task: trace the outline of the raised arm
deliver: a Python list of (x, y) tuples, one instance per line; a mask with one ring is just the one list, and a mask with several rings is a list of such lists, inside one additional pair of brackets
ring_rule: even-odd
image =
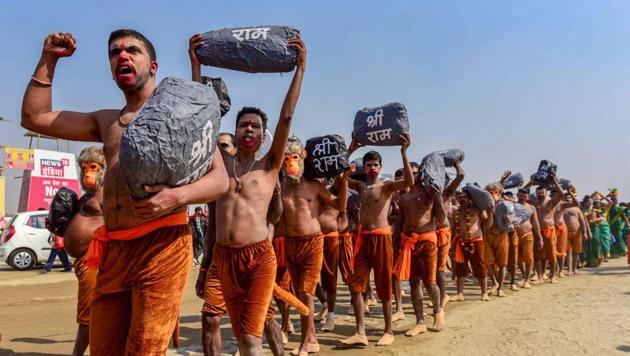
[(229, 182), (227, 172), (218, 146), (215, 152), (210, 170), (205, 175), (195, 182), (185, 185), (171, 188), (163, 185), (151, 186), (145, 186), (145, 192), (150, 193), (157, 193), (146, 199), (133, 201), (135, 215), (148, 220), (160, 216), (166, 215), (179, 208), (191, 204), (205, 204), (215, 200), (227, 192), (229, 187)]
[(192, 81), (195, 81), (201, 83), (202, 80), (201, 75), (201, 65), (199, 61), (195, 50), (200, 47), (205, 43), (199, 40), (202, 38), (202, 34), (194, 34), (189, 40), (189, 47), (188, 51), (191, 63)]
[(506, 170), (501, 177), (499, 181), (500, 184), (503, 185), (504, 185), (505, 180), (506, 180), (511, 176), (511, 172), (510, 170)]
[(284, 154), (289, 135), (292, 120), (299, 97), (306, 64), (306, 49), (303, 40), (299, 37), (289, 41), (289, 46), (297, 51), (297, 65), (292, 82), (287, 93), (281, 110), (279, 120), (273, 138), (271, 147), (265, 158), (273, 169), (279, 169), (283, 162)]
[(456, 172), (457, 174), (455, 178), (443, 192), (442, 194), (444, 202), (448, 201), (453, 198), (457, 189), (463, 180), (465, 176), (463, 169), (459, 163), (458, 162), (455, 166)]
[(41, 56), (33, 75), (27, 86), (23, 99), (21, 125), (27, 129), (45, 135), (70, 140), (103, 142), (98, 128), (97, 117), (102, 112), (84, 113), (65, 111), (52, 111), (52, 85), (55, 69), (59, 58), (71, 56), (76, 49), (76, 41), (70, 33), (52, 33), (46, 37), (43, 47)]
[(349, 169), (345, 171), (341, 177), (341, 182), (338, 195), (336, 197), (330, 193), (330, 192), (322, 183), (319, 194), (319, 198), (326, 204), (334, 208), (340, 212), (345, 213), (347, 205), (348, 189), (348, 182), (349, 176), (353, 173), (353, 169)]
[(407, 150), (410, 145), (410, 138), (408, 134), (402, 135), (403, 143), (401, 149), (401, 154), (403, 162), (403, 180), (395, 181), (388, 182), (387, 186), (390, 191), (399, 191), (405, 189), (414, 185), (414, 179), (412, 171), (407, 155)]

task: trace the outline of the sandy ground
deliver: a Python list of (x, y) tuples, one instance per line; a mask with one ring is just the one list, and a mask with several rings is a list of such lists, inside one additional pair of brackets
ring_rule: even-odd
[[(431, 332), (412, 338), (404, 337), (404, 331), (412, 326), (412, 317), (408, 313), (407, 320), (394, 323), (396, 341), (392, 347), (378, 348), (374, 345), (380, 334), (382, 319), (380, 307), (375, 307), (367, 319), (370, 347), (358, 349), (342, 349), (337, 347), (337, 340), (354, 333), (354, 318), (347, 315), (349, 298), (346, 287), (342, 287), (337, 314), (337, 327), (334, 333), (319, 333), (318, 337), (322, 347), (321, 355), (333, 354), (344, 355), (360, 354), (365, 355), (385, 354), (390, 355), (604, 355), (630, 353), (630, 268), (626, 267), (625, 258), (610, 261), (597, 269), (586, 269), (578, 276), (561, 279), (558, 284), (535, 286), (532, 290), (507, 291), (507, 298), (494, 297), (491, 302), (478, 301), (478, 289), (472, 281), (467, 286), (465, 302), (450, 303), (447, 308), (447, 328), (439, 333)], [(65, 355), (71, 352), (76, 329), (75, 320), (76, 285), (73, 274), (55, 271), (42, 275), (39, 270), (26, 272), (15, 272), (4, 266), (0, 268), (0, 355)], [(200, 339), (201, 327), (199, 313), (201, 302), (194, 294), (194, 281), (198, 272), (194, 267), (187, 287), (181, 311), (181, 349), (169, 351), (169, 355), (197, 355), (201, 350)], [(232, 353), (236, 350), (227, 319), (223, 325), (224, 352)], [(297, 347), (297, 336), (293, 336), (286, 350)], [(412, 309), (407, 296), (405, 308), (408, 312)], [(293, 315), (295, 326), (299, 327), (298, 317)], [(427, 324), (432, 324), (432, 317), (427, 316)]]

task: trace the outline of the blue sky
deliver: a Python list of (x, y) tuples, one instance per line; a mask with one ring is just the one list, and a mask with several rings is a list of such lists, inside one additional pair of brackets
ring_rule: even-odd
[[(559, 175), (573, 180), (581, 194), (614, 186), (621, 188), (621, 199), (630, 200), (630, 159), (627, 153), (630, 133), (630, 45), (630, 1), (435, 1), (431, 2), (373, 1), (255, 1), (175, 1), (93, 2), (65, 1), (0, 1), (0, 29), (4, 51), (0, 64), (0, 115), (13, 121), (0, 124), (0, 144), (23, 147), (28, 144), (19, 125), (21, 97), (38, 58), (45, 35), (57, 31), (73, 32), (79, 45), (73, 57), (60, 61), (54, 80), (53, 108), (84, 111), (123, 107), (124, 101), (109, 72), (106, 41), (110, 31), (121, 27), (136, 28), (152, 40), (158, 52), (158, 80), (168, 76), (190, 77), (186, 40), (193, 34), (219, 28), (266, 24), (286, 24), (300, 29), (309, 51), (306, 76), (292, 131), (303, 138), (336, 132), (349, 138), (356, 110), (399, 100), (408, 107), (412, 137), (411, 158), (418, 161), (430, 151), (452, 147), (462, 148), (468, 155), (464, 165), (468, 180), (484, 183), (497, 179), (505, 168), (531, 175), (542, 158), (557, 162)], [(235, 113), (243, 104), (263, 107), (274, 123), (292, 75), (242, 73), (203, 67), (204, 75), (220, 76), (226, 81), (233, 101), (233, 111), (224, 118), (222, 130), (233, 131)], [(19, 185), (19, 171), (8, 171), (7, 212), (16, 211)], [(398, 148), (382, 148), (385, 170), (391, 172), (401, 165)], [(71, 144), (71, 149), (78, 153), (83, 144)], [(53, 143), (41, 148), (54, 148)]]

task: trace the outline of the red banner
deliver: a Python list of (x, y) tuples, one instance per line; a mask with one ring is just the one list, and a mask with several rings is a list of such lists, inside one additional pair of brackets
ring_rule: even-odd
[(48, 209), (55, 194), (62, 186), (75, 191), (79, 196), (81, 193), (79, 181), (75, 179), (40, 177), (31, 176), (29, 190), (27, 211), (33, 211), (42, 208), (46, 210)]

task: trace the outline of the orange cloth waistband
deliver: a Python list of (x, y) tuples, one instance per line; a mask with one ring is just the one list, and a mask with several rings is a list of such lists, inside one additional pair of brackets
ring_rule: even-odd
[(340, 235), (338, 231), (333, 231), (328, 233), (327, 233), (322, 236), (325, 238), (338, 238)]
[(277, 267), (286, 267), (285, 250), (285, 236), (277, 236), (272, 239), (272, 243), (276, 256), (277, 263)]
[(356, 235), (356, 239), (353, 251), (353, 255), (350, 262), (350, 267), (354, 269), (354, 262), (357, 255), (363, 242), (364, 235), (391, 235), (391, 228), (379, 228), (371, 230), (365, 230), (359, 225), (358, 230)]
[(91, 269), (97, 269), (102, 262), (103, 256), (109, 242), (113, 240), (118, 241), (127, 241), (139, 238), (161, 228), (182, 225), (187, 225), (188, 221), (186, 211), (162, 217), (149, 221), (137, 226), (126, 229), (109, 231), (105, 225), (100, 226), (94, 231), (92, 240), (90, 241), (86, 255), (86, 265)]
[(398, 258), (393, 269), (393, 273), (401, 280), (409, 280), (410, 274), (411, 253), (414, 247), (417, 242), (429, 241), (435, 244), (437, 244), (438, 237), (435, 231), (428, 231), (419, 234), (417, 233), (412, 233), (410, 237), (403, 232), (401, 232), (401, 246)]
[(568, 232), (568, 228), (566, 224), (563, 224), (555, 226), (556, 234), (556, 236), (560, 236), (563, 232)]
[(462, 239), (458, 236), (456, 236), (454, 240), (455, 250), (455, 261), (458, 263), (465, 263), (465, 259), (464, 254), (462, 249), (462, 245), (466, 243), (472, 243), (474, 242), (483, 240), (483, 236), (479, 236), (468, 240), (464, 240)]
[(451, 238), (451, 231), (450, 227), (444, 227), (436, 229), (436, 233), (438, 238), (438, 246), (444, 246)]
[(556, 231), (556, 230), (555, 226), (548, 226), (544, 228), (543, 228), (541, 232), (541, 233), (545, 238), (549, 239), (553, 238)]

